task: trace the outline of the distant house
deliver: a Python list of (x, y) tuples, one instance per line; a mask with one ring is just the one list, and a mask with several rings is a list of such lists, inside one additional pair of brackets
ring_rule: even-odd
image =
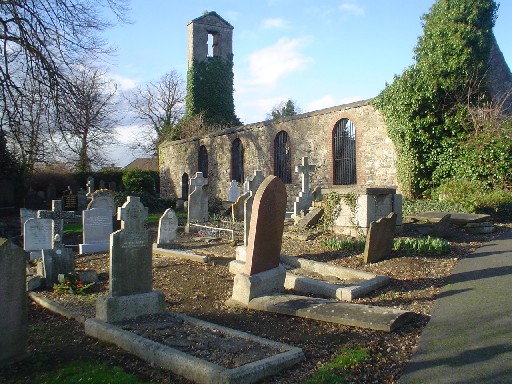
[(158, 171), (159, 167), (158, 158), (154, 157), (152, 158), (138, 158), (134, 160), (130, 163), (123, 168), (125, 169), (135, 169), (151, 171)]

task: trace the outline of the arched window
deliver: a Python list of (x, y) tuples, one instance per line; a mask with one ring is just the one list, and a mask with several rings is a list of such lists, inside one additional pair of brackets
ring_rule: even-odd
[(240, 183), (243, 183), (244, 179), (244, 152), (243, 145), (240, 139), (236, 138), (232, 143), (231, 154), (231, 166), (232, 180), (235, 180)]
[(189, 188), (189, 177), (187, 173), (184, 173), (181, 178), (181, 199), (186, 200), (188, 200)]
[(274, 140), (274, 175), (278, 177), (286, 184), (291, 184), (291, 155), (289, 139), (288, 134), (284, 131), (280, 131), (276, 136)]
[(356, 134), (355, 127), (352, 121), (346, 118), (343, 118), (336, 123), (332, 132), (333, 162), (333, 184), (338, 185), (345, 185), (356, 184)]
[(198, 158), (198, 172), (202, 172), (204, 178), (208, 178), (208, 153), (206, 148), (203, 144), (199, 147)]

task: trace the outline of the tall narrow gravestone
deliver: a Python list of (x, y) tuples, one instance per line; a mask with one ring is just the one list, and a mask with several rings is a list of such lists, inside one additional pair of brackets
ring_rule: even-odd
[(252, 298), (283, 291), (286, 271), (280, 264), (280, 255), (287, 201), (286, 189), (282, 181), (274, 176), (269, 176), (262, 183), (254, 196), (245, 266), (245, 272), (235, 275), (233, 292), (231, 300), (247, 305)]
[(82, 211), (83, 227), (83, 243), (79, 245), (79, 253), (82, 254), (98, 252), (106, 252), (109, 250), (110, 240), (110, 235), (113, 230), (113, 222), (110, 208), (94, 208), (92, 209)]
[(0, 346), (0, 367), (25, 357), (27, 350), (28, 330), (27, 307), (27, 300), (25, 284), (25, 278), (26, 258), (24, 252), (18, 247), (14, 245), (7, 239), (0, 238)]
[(110, 235), (110, 277), (109, 296), (97, 298), (97, 318), (104, 321), (111, 322), (120, 321), (142, 315), (160, 312), (163, 307), (163, 293), (152, 290), (152, 251), (148, 232), (143, 225), (148, 214), (147, 210), (140, 201), (139, 197), (128, 196), (127, 201), (118, 210), (118, 218), (121, 222), (121, 229)]
[(159, 221), (158, 233), (157, 238), (157, 247), (165, 247), (170, 245), (174, 243), (176, 239), (176, 234), (178, 226), (178, 219), (174, 211), (170, 208), (168, 208), (161, 217)]

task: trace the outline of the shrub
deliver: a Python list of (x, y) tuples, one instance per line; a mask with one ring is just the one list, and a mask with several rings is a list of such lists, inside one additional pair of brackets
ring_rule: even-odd
[(508, 221), (512, 220), (512, 192), (501, 190), (492, 190), (487, 187), (486, 183), (476, 180), (469, 180), (451, 179), (443, 183), (436, 191), (440, 199), (450, 202), (460, 204), (467, 212), (480, 213), (486, 213), (491, 215), (496, 219), (504, 221)]
[(122, 206), (126, 200), (128, 196), (135, 196), (139, 197), (143, 205), (148, 208), (150, 213), (160, 213), (164, 211), (168, 208), (172, 208), (175, 209), (176, 205), (176, 198), (159, 198), (149, 193), (143, 192), (138, 192), (126, 191), (124, 192), (116, 192), (114, 195), (114, 200), (117, 206)]
[(156, 189), (155, 182), (155, 176), (154, 178), (155, 171), (145, 171), (138, 169), (131, 169), (127, 170), (123, 173), (122, 180), (123, 186), (125, 191), (155, 193)]

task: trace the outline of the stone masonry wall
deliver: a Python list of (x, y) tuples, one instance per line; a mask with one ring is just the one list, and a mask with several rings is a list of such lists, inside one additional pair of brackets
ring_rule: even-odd
[(331, 186), (333, 182), (332, 155), (332, 131), (337, 121), (343, 118), (348, 118), (353, 122), (356, 130), (356, 150), (357, 184), (369, 186), (396, 186), (397, 182), (395, 165), (396, 155), (394, 146), (387, 135), (384, 121), (380, 113), (370, 104), (370, 99), (365, 101), (338, 106), (295, 116), (277, 121), (269, 121), (232, 128), (200, 137), (164, 143), (159, 147), (159, 158), (161, 182), (161, 196), (166, 197), (181, 197), (181, 180), (184, 173), (192, 177), (198, 169), (198, 151), (200, 145), (205, 145), (208, 151), (209, 171), (209, 196), (226, 200), (231, 177), (231, 144), (237, 137), (242, 141), (244, 150), (244, 176), (253, 176), (255, 170), (262, 169), (264, 176), (273, 175), (273, 145), (276, 134), (282, 130), (288, 132), (291, 151), (292, 175), (292, 183), (287, 186), (289, 208), (300, 190), (301, 182), (300, 176), (294, 171), (303, 156), (308, 156), (310, 164), (316, 164), (317, 170), (311, 174), (311, 189)]

